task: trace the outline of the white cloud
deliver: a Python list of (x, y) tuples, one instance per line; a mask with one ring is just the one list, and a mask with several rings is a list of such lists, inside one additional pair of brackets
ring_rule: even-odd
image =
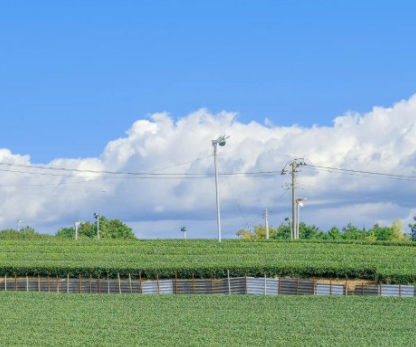
[[(211, 140), (222, 134), (232, 135), (225, 148), (219, 148), (220, 171), (228, 173), (281, 170), (287, 161), (295, 157), (304, 157), (308, 164), (416, 176), (416, 95), (389, 108), (376, 107), (367, 114), (348, 113), (334, 119), (333, 127), (280, 127), (267, 121), (265, 125), (254, 122), (244, 124), (238, 121), (234, 113), (224, 112), (214, 115), (202, 109), (174, 121), (167, 113), (159, 113), (135, 122), (124, 137), (110, 142), (99, 158), (68, 159), (60, 157), (47, 165), (81, 170), (147, 172), (163, 168), (159, 173), (191, 173), (204, 174), (213, 172), (213, 161), (211, 157), (178, 166), (176, 165), (212, 154)], [(0, 149), (0, 162), (27, 165), (31, 167), (0, 166), (1, 177), (0, 196), (0, 228), (15, 227), (17, 219), (23, 219), (26, 223), (51, 232), (78, 219), (91, 219), (92, 212), (99, 212), (109, 217), (122, 219), (140, 228), (139, 235), (147, 237), (167, 237), (172, 235), (169, 226), (176, 230), (185, 224), (195, 237), (216, 237), (215, 220), (215, 194), (213, 178), (179, 179), (172, 178), (140, 179), (133, 177), (112, 177), (90, 172), (73, 173), (61, 171), (47, 172), (56, 176), (26, 174), (21, 172), (46, 173), (30, 164), (30, 156), (15, 155), (9, 149)], [(302, 210), (301, 219), (326, 228), (333, 225), (341, 226), (349, 222), (359, 225), (371, 226), (374, 222), (385, 222), (401, 216), (407, 222), (415, 210), (416, 182), (338, 174), (314, 170), (307, 167), (299, 174), (299, 194), (309, 198), (306, 205)], [(250, 177), (244, 176), (220, 177), (221, 206), (225, 234), (231, 236), (236, 229), (248, 222), (259, 223), (261, 213), (266, 206), (274, 211), (272, 219), (274, 226), (290, 214), (290, 196), (282, 188), (290, 177), (277, 175), (272, 177)]]

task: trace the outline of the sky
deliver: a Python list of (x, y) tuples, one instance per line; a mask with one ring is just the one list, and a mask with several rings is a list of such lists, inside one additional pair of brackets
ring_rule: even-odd
[[(233, 237), (239, 228), (262, 223), (262, 214), (267, 206), (272, 210), (271, 223), (276, 226), (290, 215), (289, 177), (277, 175), (236, 175), (249, 172), (278, 171), (292, 158), (303, 157), (308, 164), (299, 174), (299, 193), (309, 199), (300, 213), (303, 220), (324, 228), (349, 223), (368, 227), (376, 223), (387, 224), (399, 217), (407, 224), (416, 212), (414, 200), (416, 168), (415, 124), (416, 120), (416, 23), (414, 19), (416, 4), (408, 1), (253, 1), (241, 0), (219, 1), (40, 1), (0, 1), (0, 228), (15, 227), (18, 218), (41, 231), (51, 233), (78, 220), (91, 220), (93, 211), (126, 221), (139, 237), (156, 238), (181, 237), (180, 227), (187, 226), (189, 237), (216, 238), (215, 192), (211, 140), (225, 133), (231, 135), (227, 145), (219, 150), (219, 171), (230, 175), (220, 176), (221, 210), (225, 237)], [(407, 176), (406, 180), (329, 172), (317, 169), (314, 165)], [(139, 178), (132, 175), (106, 174), (102, 171), (154, 172), (183, 175)], [(38, 167), (66, 167), (69, 171), (43, 169)], [(197, 173), (205, 177), (183, 176)], [(71, 169), (100, 171), (95, 173)]]

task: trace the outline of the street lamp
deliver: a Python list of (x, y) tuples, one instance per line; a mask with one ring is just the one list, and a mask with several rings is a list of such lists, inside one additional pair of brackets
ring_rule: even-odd
[(296, 230), (295, 233), (295, 240), (299, 240), (299, 229), (300, 217), (299, 219), (300, 213), (300, 207), (303, 207), (304, 205), (304, 201), (308, 199), (304, 198), (298, 197), (297, 199), (296, 197), (297, 212)]
[(231, 136), (227, 136), (223, 135), (214, 140), (212, 140), (212, 144), (214, 151), (214, 163), (215, 175), (216, 195), (216, 199), (217, 217), (218, 237), (218, 241), (221, 242), (221, 230), (220, 211), (219, 193), (218, 182), (217, 159), (217, 145), (221, 146), (221, 147), (225, 146), (226, 142), (226, 140)]
[(97, 237), (98, 241), (100, 237), (99, 231), (100, 233), (99, 224), (99, 218), (102, 217), (98, 214), (97, 213), (93, 213), (94, 218), (96, 219), (97, 229)]
[(186, 227), (182, 227), (181, 230), (182, 233), (183, 231), (183, 239), (186, 239)]

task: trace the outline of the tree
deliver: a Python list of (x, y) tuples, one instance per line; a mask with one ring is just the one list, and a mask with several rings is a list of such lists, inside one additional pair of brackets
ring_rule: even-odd
[(323, 239), (324, 237), (324, 232), (320, 229), (314, 225), (307, 225), (306, 223), (302, 222), (299, 225), (299, 239)]
[(50, 237), (50, 235), (41, 234), (39, 233), (33, 228), (29, 226), (27, 226), (18, 231), (14, 229), (9, 229), (1, 230), (0, 233), (0, 239), (30, 239), (41, 238)]
[(413, 218), (414, 222), (412, 225), (411, 222), (408, 226), (410, 227), (411, 231), (411, 239), (414, 241), (416, 241), (416, 214)]
[(363, 240), (370, 234), (368, 233), (367, 233), (365, 229), (360, 229), (350, 223), (348, 223), (348, 225), (342, 228), (343, 236), (344, 239), (349, 240)]
[[(99, 220), (100, 235), (100, 239), (104, 239), (108, 238), (113, 239), (134, 239), (136, 238), (131, 228), (124, 223), (117, 219), (107, 219), (102, 215)], [(96, 223), (84, 222), (80, 226), (78, 230), (78, 238), (87, 238), (92, 239), (97, 237), (97, 228)], [(75, 229), (72, 227), (64, 227), (59, 230), (56, 234), (58, 237), (75, 238)]]
[(109, 220), (104, 217), (100, 217), (100, 238), (123, 239), (134, 239), (136, 238), (131, 228), (121, 221), (117, 219), (113, 219)]
[[(78, 237), (81, 238), (94, 238), (96, 235), (96, 228), (94, 223), (87, 222), (83, 222), (80, 226), (78, 230)], [(56, 234), (56, 236), (60, 237), (69, 238), (75, 238), (75, 228), (73, 227), (62, 227)]]
[(327, 238), (331, 240), (342, 240), (343, 238), (343, 236), (339, 228), (338, 228), (334, 226), (328, 231), (327, 236)]

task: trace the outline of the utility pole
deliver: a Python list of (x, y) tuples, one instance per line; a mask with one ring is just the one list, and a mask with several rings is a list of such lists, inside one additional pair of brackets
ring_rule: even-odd
[(298, 240), (297, 225), (296, 202), (296, 175), (299, 171), (297, 168), (300, 166), (306, 165), (303, 158), (296, 158), (286, 163), (285, 167), (282, 169), (281, 174), (283, 175), (288, 173), (286, 169), (287, 165), (291, 167), (291, 189), (292, 193), (291, 197), (292, 203), (292, 209), (291, 232), (291, 240)]
[(100, 224), (99, 220), (101, 216), (99, 214), (95, 213), (93, 215), (96, 220), (97, 236), (98, 241), (100, 238), (100, 227), (99, 222)]
[(23, 221), (19, 219), (17, 222), (17, 230), (19, 233), (21, 229), (21, 225)]
[(269, 231), (268, 216), (268, 209), (266, 206), (265, 214), (265, 218), (266, 234), (266, 240), (270, 239), (269, 238)]
[(297, 223), (296, 210), (296, 204), (295, 198), (296, 200), (295, 194), (296, 176), (296, 172), (297, 164), (295, 160), (291, 162), (291, 178), (292, 204), (292, 235), (291, 239), (296, 241), (296, 227)]

